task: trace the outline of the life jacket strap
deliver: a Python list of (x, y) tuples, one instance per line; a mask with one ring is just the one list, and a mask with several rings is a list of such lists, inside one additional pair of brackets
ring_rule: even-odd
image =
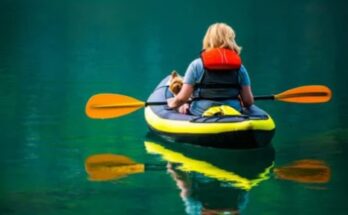
[(199, 83), (195, 84), (194, 88), (207, 89), (220, 89), (224, 88), (222, 89), (229, 88), (240, 89), (240, 84), (236, 84), (220, 83), (205, 84), (203, 83)]
[(195, 97), (190, 100), (192, 101), (207, 100), (222, 101), (229, 100), (233, 99), (238, 100), (240, 99), (239, 96), (235, 96), (223, 97), (213, 97), (215, 98), (206, 97), (198, 96), (200, 97)]

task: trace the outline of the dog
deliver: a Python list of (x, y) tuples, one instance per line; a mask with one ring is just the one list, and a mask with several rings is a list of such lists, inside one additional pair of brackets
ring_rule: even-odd
[(171, 74), (171, 76), (169, 80), (169, 89), (172, 94), (173, 92), (173, 95), (177, 95), (180, 91), (183, 85), (183, 80), (182, 76), (180, 76), (174, 69)]

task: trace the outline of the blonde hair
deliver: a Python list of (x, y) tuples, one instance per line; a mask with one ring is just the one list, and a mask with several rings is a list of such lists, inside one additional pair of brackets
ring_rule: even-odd
[(210, 25), (204, 37), (203, 42), (203, 50), (205, 50), (215, 48), (227, 48), (236, 51), (239, 55), (240, 53), (242, 48), (236, 43), (235, 38), (236, 36), (234, 30), (228, 25), (224, 23), (217, 23)]

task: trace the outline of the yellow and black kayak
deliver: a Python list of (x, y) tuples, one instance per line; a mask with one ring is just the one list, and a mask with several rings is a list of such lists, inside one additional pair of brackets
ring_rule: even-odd
[[(185, 142), (213, 147), (230, 148), (252, 148), (265, 146), (269, 144), (274, 136), (275, 128), (275, 124), (271, 117), (266, 112), (254, 105), (237, 115), (211, 116), (207, 117), (184, 114), (179, 113), (175, 110), (170, 109), (165, 105), (150, 105), (145, 108), (145, 118), (150, 130), (167, 140), (178, 142)], [(169, 76), (162, 80), (149, 97), (147, 103), (163, 101), (174, 96), (169, 90)]]

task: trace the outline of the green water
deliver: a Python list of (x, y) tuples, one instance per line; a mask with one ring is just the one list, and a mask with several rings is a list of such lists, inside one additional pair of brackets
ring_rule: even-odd
[[(92, 1), (2, 0), (0, 4), (0, 116), (1, 120), (0, 181), (0, 214), (185, 214), (188, 209), (177, 181), (166, 171), (148, 171), (111, 181), (97, 182), (88, 179), (83, 162), (90, 156), (105, 153), (123, 154), (141, 163), (164, 164), (161, 155), (148, 153), (144, 145), (147, 132), (142, 110), (114, 120), (93, 120), (86, 117), (84, 107), (89, 97), (100, 92), (120, 93), (145, 100), (159, 81), (174, 69), (183, 74), (190, 61), (198, 56), (205, 31), (210, 24), (219, 21), (227, 22), (236, 29), (238, 42), (243, 48), (242, 59), (251, 76), (254, 95), (278, 93), (297, 86), (311, 84), (325, 84), (333, 90), (333, 100), (329, 103), (314, 105), (303, 105), (277, 102), (261, 101), (256, 103), (269, 112), (276, 122), (277, 130), (273, 141), (274, 157), (265, 156), (266, 161), (255, 155), (255, 151), (223, 151), (228, 154), (220, 159), (212, 149), (207, 149), (209, 162), (244, 178), (255, 178), (273, 164), (273, 168), (281, 167), (294, 161), (306, 159), (321, 160), (330, 168), (331, 174), (329, 181), (322, 183), (302, 183), (277, 178), (271, 169), (266, 178), (250, 189), (231, 188), (231, 183), (195, 171), (182, 173), (196, 189), (191, 192), (191, 198), (209, 208), (240, 208), (242, 214), (347, 214), (346, 196), (348, 176), (346, 172), (348, 135), (346, 90), (347, 74), (347, 41), (348, 35), (346, 3), (342, 0), (268, 1), (222, 1), (133, 1), (111, 0)], [(177, 152), (190, 157), (186, 149), (173, 149)], [(258, 166), (248, 165), (254, 161)]]

